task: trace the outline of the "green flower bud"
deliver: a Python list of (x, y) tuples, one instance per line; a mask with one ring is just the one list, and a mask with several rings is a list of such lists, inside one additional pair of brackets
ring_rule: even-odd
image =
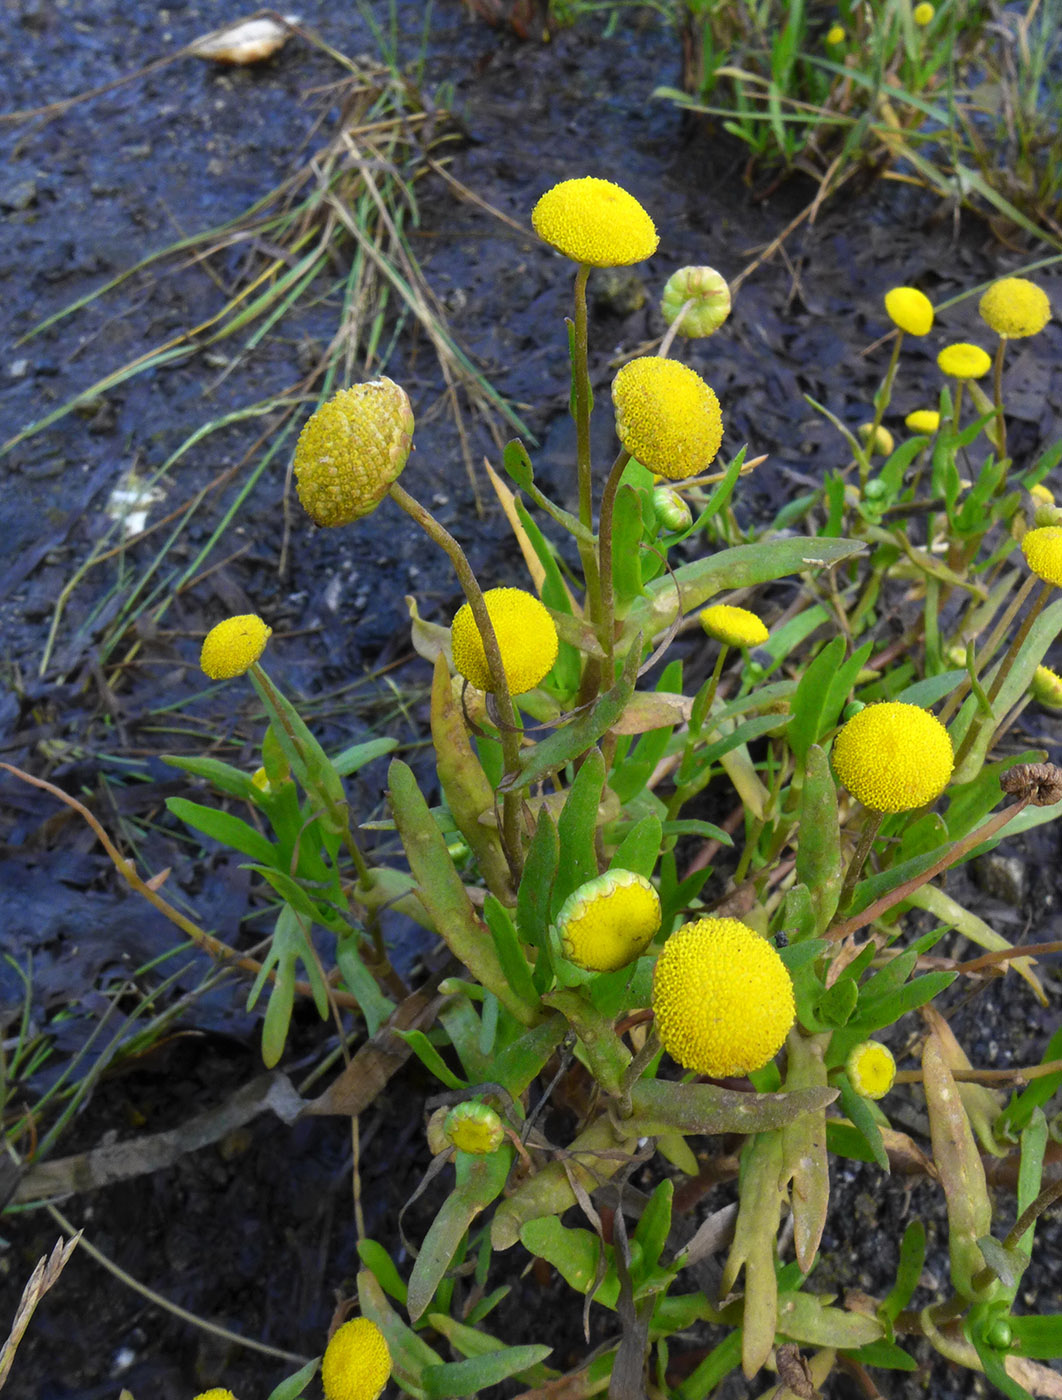
[(459, 1150), (474, 1155), (486, 1155), (494, 1152), (500, 1147), (505, 1135), (504, 1126), (498, 1114), (484, 1102), (466, 1101), (453, 1108), (445, 1119), (444, 1128), (447, 1137), (452, 1145)]
[(673, 325), (686, 303), (692, 301), (677, 328), (677, 333), (688, 338), (709, 337), (727, 320), (731, 307), (731, 294), (726, 280), (713, 268), (705, 266), (690, 266), (680, 269), (670, 277), (665, 286), (661, 303), (661, 311), (668, 325)]
[(692, 512), (687, 502), (673, 488), (658, 486), (653, 490), (652, 501), (654, 510), (658, 519), (670, 530), (677, 533), (688, 529), (692, 522)]
[(1006, 1318), (1000, 1317), (995, 1320), (986, 1332), (985, 1339), (990, 1347), (996, 1350), (1005, 1350), (1011, 1345), (1013, 1334), (1011, 1325)]
[(845, 1067), (848, 1078), (853, 1088), (863, 1097), (876, 1100), (882, 1098), (892, 1087), (896, 1072), (895, 1060), (890, 1050), (879, 1041), (869, 1040), (856, 1045), (850, 1052)]
[(1030, 687), (1031, 695), (1042, 705), (1051, 709), (1062, 709), (1062, 677), (1046, 666), (1040, 664), (1036, 669)]

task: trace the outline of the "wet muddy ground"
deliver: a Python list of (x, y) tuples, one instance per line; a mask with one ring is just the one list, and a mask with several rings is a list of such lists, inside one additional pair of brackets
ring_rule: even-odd
[[(411, 654), (404, 595), (415, 592), (423, 616), (447, 622), (458, 599), (454, 581), (391, 503), (351, 531), (317, 532), (295, 511), (282, 574), (286, 452), (261, 471), (217, 546), (197, 558), (261, 460), (262, 449), (203, 501), (150, 580), (166, 610), (117, 630), (167, 533), (159, 530), (89, 570), (67, 600), (43, 676), (40, 669), (58, 596), (108, 527), (107, 501), (127, 470), (147, 476), (205, 421), (287, 391), (301, 379), (301, 349), (331, 336), (335, 304), (307, 308), (243, 366), (199, 354), (123, 384), (0, 459), (1, 757), (82, 797), (148, 872), (173, 868), (165, 893), (228, 942), (253, 943), (254, 903), (240, 858), (201, 853), (165, 812), (164, 797), (188, 789), (159, 752), (196, 752), (221, 738), (233, 760), (251, 764), (257, 723), (249, 687), (206, 688), (196, 664), (201, 634), (228, 612), (258, 610), (273, 625), (269, 670), (288, 693), (304, 697), (329, 748), (387, 732), (421, 765), (428, 667)], [(743, 179), (744, 152), (651, 98), (654, 85), (678, 82), (679, 45), (649, 12), (631, 11), (609, 39), (593, 24), (539, 47), (472, 21), (457, 0), (438, 0), (425, 56), (425, 90), (447, 85), (463, 138), (448, 149), (450, 171), (518, 230), (429, 176), (418, 183), (421, 223), (410, 239), (458, 339), (537, 437), (536, 468), (554, 495), (572, 497), (563, 320), (570, 293), (569, 267), (529, 235), (531, 204), (555, 180), (591, 172), (616, 179), (641, 198), (661, 229), (661, 251), (619, 295), (600, 288), (592, 328), (596, 460), (611, 461), (610, 361), (659, 334), (658, 289), (677, 266), (709, 262), (733, 279), (792, 221), (814, 191), (797, 182), (758, 200)], [(0, 282), (7, 330), (0, 348), (0, 441), (128, 361), (218, 311), (222, 293), (200, 267), (139, 276), (31, 341), (22, 335), (175, 237), (234, 218), (301, 160), (334, 65), (297, 39), (261, 68), (224, 71), (186, 57), (53, 119), (2, 128)], [(939, 304), (1020, 261), (974, 219), (960, 222), (902, 185), (882, 184), (830, 207), (745, 280), (726, 331), (686, 356), (715, 386), (725, 409), (727, 452), (746, 442), (770, 458), (740, 490), (739, 514), (761, 520), (842, 461), (837, 436), (804, 402), (807, 393), (854, 426), (883, 368), (881, 293), (898, 282), (916, 282)], [(294, 1355), (319, 1352), (333, 1303), (355, 1274), (350, 1129), (338, 1118), (284, 1123), (267, 1113), (159, 1172), (63, 1201), (65, 1215), (128, 1274), (199, 1315)], [(38, 1096), (65, 1058), (83, 1048), (112, 991), (129, 978), (117, 1014), (176, 973), (159, 1006), (198, 989), (210, 967), (188, 954), (131, 977), (175, 946), (172, 926), (116, 882), (92, 835), (49, 796), (0, 773), (3, 915), (0, 990), (9, 1047), (30, 975), (30, 1025), (53, 1049), (18, 1100)], [(80, 1252), (35, 1317), (6, 1389), (15, 1400), (134, 1396), (181, 1400), (215, 1382), (262, 1398), (295, 1364), (245, 1351), (192, 1328), (128, 1290)], [(179, 1126), (222, 1101), (258, 1072), (258, 1017), (244, 1011), (244, 985), (228, 977), (190, 1003), (157, 1048), (105, 1075), (62, 1139), (60, 1155)], [(237, 10), (175, 0), (156, 12), (106, 1), (3, 0), (0, 102), (10, 112), (99, 86), (185, 44)], [(403, 479), (463, 541), (485, 583), (515, 583), (509, 533), (496, 509), (478, 519), (436, 363), (424, 337), (401, 333), (387, 370), (409, 390), (417, 417), (416, 449)], [(932, 1274), (946, 1278), (939, 1190), (841, 1166), (821, 1282), (882, 1292), (893, 1280), (896, 1215), (929, 1218)], [(431, 1086), (412, 1068), (396, 1078), (362, 1118), (363, 1195), (368, 1233), (394, 1245), (396, 1216), (427, 1163), (418, 1105)], [(957, 1010), (952, 1024), (977, 1065), (1035, 1061), (1058, 1016), (1058, 970), (1047, 1011), (1007, 981)], [(1011, 451), (1023, 465), (1058, 434), (1062, 413), (1062, 328), (1055, 324), (1010, 359)], [(1059, 838), (1051, 826), (1011, 851), (1024, 878), (1005, 903), (982, 896), (981, 910), (1014, 940), (1060, 936)], [(579, 1357), (579, 1307), (558, 1282), (513, 1279), (514, 1293), (495, 1317), (506, 1340), (555, 1340), (558, 1367)], [(148, 524), (194, 497), (249, 451), (262, 420), (226, 428), (164, 480)], [(24, 1279), (59, 1228), (40, 1212), (6, 1215), (0, 1241), (1, 1316), (11, 1315)], [(942, 332), (904, 356), (896, 415), (936, 398), (938, 344), (974, 330), (974, 302), (944, 312)], [(299, 5), (300, 18), (348, 55), (374, 47), (363, 16), (314, 2)], [(937, 1365), (930, 1374), (880, 1379), (889, 1397), (974, 1395), (979, 1383)], [(1031, 1310), (1059, 1294), (1058, 1219), (1042, 1230)], [(290, 1075), (296, 1084), (320, 1055), (322, 1031), (312, 1014), (300, 1017)], [(1058, 721), (1030, 709), (1019, 741), (1057, 750)], [(381, 815), (382, 767), (368, 768), (353, 793), (363, 814)], [(401, 4), (401, 56), (416, 58), (423, 6)], [(498, 453), (487, 427), (470, 422), (472, 458)], [(404, 968), (419, 955), (406, 927), (394, 925)], [(415, 1235), (431, 1216), (423, 1200), (406, 1223)], [(712, 1338), (684, 1339), (691, 1357)], [(853, 1394), (842, 1377), (827, 1394)]]

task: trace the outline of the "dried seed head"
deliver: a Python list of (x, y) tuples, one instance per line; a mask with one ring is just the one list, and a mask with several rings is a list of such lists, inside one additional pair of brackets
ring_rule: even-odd
[(1028, 799), (1033, 806), (1050, 806), (1062, 801), (1062, 767), (1049, 763), (1016, 765), (1001, 776), (1000, 784), (1003, 791), (1019, 800)]

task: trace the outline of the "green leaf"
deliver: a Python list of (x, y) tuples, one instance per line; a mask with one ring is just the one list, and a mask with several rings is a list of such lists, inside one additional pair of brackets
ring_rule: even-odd
[(864, 1140), (873, 1158), (885, 1173), (890, 1172), (890, 1164), (877, 1121), (868, 1101), (854, 1090), (845, 1074), (840, 1074), (835, 1081), (840, 1091), (842, 1104), (845, 1113)]
[(493, 1060), (493, 1078), (505, 1088), (515, 1100), (522, 1094), (541, 1071), (567, 1032), (567, 1023), (563, 1015), (557, 1014), (528, 1029), (515, 1040), (510, 1042)]
[[(1006, 1106), (997, 1127), (997, 1131), (1005, 1126), (1014, 1132), (1019, 1132), (1030, 1122), (1038, 1108), (1043, 1108), (1062, 1086), (1062, 1070), (1034, 1079)], [(1062, 1058), (1062, 1025), (1051, 1036), (1040, 1062), (1044, 1064)]]
[(240, 817), (178, 797), (173, 797), (166, 800), (168, 810), (187, 825), (264, 865), (275, 865), (277, 857), (277, 847)]
[(417, 1029), (405, 1030), (395, 1027), (393, 1032), (404, 1041), (432, 1074), (450, 1090), (460, 1090), (468, 1087), (468, 1082), (458, 1077), (448, 1066), (423, 1032)]
[(369, 1237), (358, 1241), (357, 1248), (362, 1263), (371, 1270), (381, 1288), (404, 1307), (406, 1303), (407, 1288), (387, 1250), (376, 1241)]
[(375, 1036), (381, 1025), (386, 1022), (394, 1010), (394, 1004), (381, 990), (362, 960), (357, 935), (339, 936), (336, 946), (336, 963), (345, 986), (356, 998), (365, 1020), (369, 1036)]
[(206, 778), (220, 791), (245, 800), (252, 800), (255, 789), (251, 776), (240, 769), (216, 759), (163, 754), (159, 757), (168, 765), (197, 776)]
[(551, 1354), (552, 1348), (540, 1343), (505, 1348), (462, 1361), (426, 1367), (422, 1374), (422, 1381), (428, 1400), (445, 1400), (449, 1397), (474, 1396), (487, 1387), (494, 1386), (535, 1366)]
[(640, 493), (627, 483), (622, 483), (616, 494), (613, 519), (613, 575), (616, 617), (621, 620), (626, 614), (631, 603), (642, 594), (642, 552), (641, 547), (643, 535), (642, 500)]
[(337, 774), (342, 777), (354, 774), (369, 763), (394, 751), (399, 745), (397, 739), (381, 738), (363, 742), (349, 747), (342, 751), (331, 760), (332, 766)]
[(531, 1254), (544, 1259), (557, 1269), (568, 1285), (578, 1293), (585, 1295), (593, 1285), (597, 1277), (601, 1245), (597, 1236), (588, 1230), (563, 1226), (555, 1214), (525, 1221), (520, 1230), (520, 1240)]
[(556, 825), (548, 808), (544, 804), (539, 813), (537, 825), (527, 856), (517, 896), (517, 927), (522, 940), (538, 949), (533, 984), (540, 993), (552, 981), (553, 969), (548, 932), (550, 924), (553, 885), (559, 859), (559, 843)]
[(825, 933), (836, 911), (843, 880), (836, 788), (824, 749), (812, 743), (804, 752), (805, 771), (795, 878), (806, 886), (814, 915), (814, 935)]
[(1056, 1361), (1062, 1356), (1062, 1314), (1034, 1315), (1012, 1316), (1008, 1319), (1012, 1330), (1016, 1353), (1031, 1360)]
[(273, 724), (276, 737), (297, 778), (307, 792), (315, 795), (326, 809), (330, 823), (338, 829), (345, 820), (346, 800), (341, 781), (327, 755), (303, 721), (295, 708), (262, 672), (252, 668), (248, 675)]
[[(544, 571), (541, 595), (544, 605), (564, 616), (572, 617), (572, 606), (553, 548), (521, 501), (516, 501), (517, 515)], [(574, 694), (578, 687), (582, 670), (582, 658), (578, 648), (561, 636), (559, 643), (557, 660), (553, 668), (553, 675), (560, 690), (565, 694)]]
[(837, 1090), (831, 1087), (802, 1090), (786, 1093), (750, 1094), (703, 1084), (684, 1084), (672, 1081), (640, 1080), (632, 1089), (633, 1118), (624, 1122), (624, 1129), (639, 1137), (658, 1136), (674, 1130), (685, 1133), (757, 1133), (780, 1127), (802, 1114), (822, 1109), (837, 1099)]
[(361, 1312), (378, 1326), (383, 1334), (392, 1357), (395, 1379), (402, 1388), (417, 1400), (424, 1400), (425, 1392), (421, 1383), (422, 1372), (426, 1366), (441, 1363), (442, 1358), (397, 1315), (375, 1277), (368, 1269), (362, 1269), (357, 1275), (357, 1289)]
[(635, 1231), (634, 1239), (642, 1248), (642, 1269), (645, 1273), (656, 1267), (666, 1243), (671, 1224), (672, 1205), (674, 1192), (674, 1182), (666, 1177), (654, 1190), (642, 1214)]
[(532, 971), (518, 940), (515, 927), (508, 911), (492, 894), (487, 893), (484, 905), (484, 914), (502, 970), (516, 994), (529, 1006), (536, 1007), (540, 1004), (539, 996), (532, 979)]
[(654, 815), (648, 815), (636, 823), (627, 833), (610, 861), (610, 869), (629, 870), (648, 879), (652, 877), (659, 855), (663, 834), (660, 819)]
[(901, 1242), (896, 1281), (881, 1305), (880, 1312), (893, 1323), (901, 1312), (908, 1307), (919, 1283), (926, 1255), (926, 1234), (924, 1224), (918, 1219), (913, 1219), (907, 1225)]
[(533, 464), (527, 451), (520, 439), (513, 439), (506, 443), (503, 449), (502, 459), (505, 470), (519, 489), (528, 491), (534, 482)]
[(569, 790), (558, 821), (559, 856), (552, 898), (554, 919), (569, 894), (597, 875), (596, 840), (597, 821), (605, 780), (605, 764), (600, 749), (594, 748), (588, 753)]
[[(505, 1343), (474, 1325), (466, 1325), (442, 1314), (434, 1313), (427, 1317), (428, 1325), (445, 1337), (456, 1351), (467, 1358), (494, 1354), (507, 1350)], [(520, 1380), (527, 1385), (542, 1385), (558, 1373), (538, 1364), (525, 1368), (520, 1374)], [(506, 1288), (495, 1291), (503, 1294), (510, 1291)]]
[(320, 1358), (315, 1358), (307, 1363), (296, 1372), (278, 1384), (270, 1393), (267, 1400), (300, 1400), (304, 1393), (306, 1387), (317, 1372), (320, 1362)]

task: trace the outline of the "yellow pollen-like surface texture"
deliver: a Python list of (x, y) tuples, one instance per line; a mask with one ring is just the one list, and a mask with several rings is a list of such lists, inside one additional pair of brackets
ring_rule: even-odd
[(934, 311), (931, 303), (924, 293), (915, 288), (903, 286), (892, 288), (884, 297), (886, 311), (890, 318), (899, 329), (912, 336), (924, 336), (932, 329), (934, 318)]
[(863, 1097), (876, 1100), (884, 1096), (892, 1087), (896, 1072), (895, 1060), (890, 1050), (880, 1042), (871, 1040), (862, 1043), (853, 1048), (846, 1061), (846, 1072), (853, 1088)]
[(210, 630), (203, 642), (200, 659), (200, 667), (208, 677), (215, 680), (230, 679), (245, 673), (261, 656), (272, 630), (260, 617), (254, 614), (229, 617)]
[(623, 446), (639, 463), (666, 479), (681, 480), (705, 471), (716, 457), (724, 432), (718, 396), (695, 371), (675, 360), (646, 355), (626, 363), (617, 374), (612, 387), (617, 433)]
[(1028, 531), (1022, 538), (1021, 545), (1024, 556), (1031, 570), (1046, 582), (1062, 588), (1062, 526), (1044, 526)]
[(312, 414), (299, 436), (294, 455), (294, 470), (298, 497), (308, 515), (320, 526), (331, 527), (348, 524), (371, 513), (403, 470), (411, 448), (414, 420), (408, 396), (393, 380), (383, 377), (339, 391)]
[(795, 1019), (795, 1004), (791, 977), (775, 949), (749, 927), (732, 918), (706, 918), (686, 924), (667, 939), (655, 968), (652, 1001), (657, 1032), (666, 1051), (683, 1067), (715, 1078), (749, 1074), (767, 1064), (780, 1049)]
[(847, 721), (834, 740), (832, 755), (834, 769), (841, 782), (866, 807), (876, 812), (895, 813), (916, 809), (935, 800), (946, 787), (953, 769), (954, 757), (950, 736), (942, 723), (928, 711), (910, 703), (885, 701), (871, 704)]
[(1009, 338), (1020, 338), (1036, 334), (1043, 330), (1051, 316), (1051, 306), (1046, 293), (1038, 285), (1024, 278), (1002, 278), (986, 290), (979, 302), (979, 313), (989, 326), (1001, 336)]
[(941, 350), (937, 357), (938, 367), (948, 376), (961, 380), (981, 379), (991, 368), (991, 357), (980, 347), (968, 342), (960, 342), (948, 346)]
[[(495, 588), (484, 593), (487, 611), (494, 628), (511, 696), (523, 694), (537, 686), (552, 668), (558, 653), (559, 643), (555, 625), (546, 607), (532, 594), (516, 588)], [(485, 691), (493, 690), (484, 646), (470, 606), (466, 602), (454, 617), (451, 631), (453, 664), (458, 673), (479, 689)]]
[(359, 1317), (342, 1324), (329, 1341), (322, 1361), (321, 1378), (326, 1400), (377, 1400), (391, 1374), (392, 1360), (385, 1338), (378, 1327), (370, 1319)]
[(643, 953), (660, 927), (661, 907), (658, 893), (648, 880), (633, 872), (618, 869), (609, 871), (584, 884), (569, 895), (558, 914), (557, 925), (566, 956), (580, 967), (592, 971), (613, 971), (628, 964)]
[(621, 187), (605, 179), (585, 177), (561, 182), (544, 193), (532, 210), (532, 224), (539, 237), (573, 261), (597, 267), (625, 266), (647, 259), (656, 251), (659, 240), (653, 221), (636, 199)]
[(768, 640), (768, 629), (760, 618), (749, 610), (734, 605), (718, 604), (703, 609), (699, 615), (701, 626), (707, 635), (729, 646), (751, 647), (760, 645)]

